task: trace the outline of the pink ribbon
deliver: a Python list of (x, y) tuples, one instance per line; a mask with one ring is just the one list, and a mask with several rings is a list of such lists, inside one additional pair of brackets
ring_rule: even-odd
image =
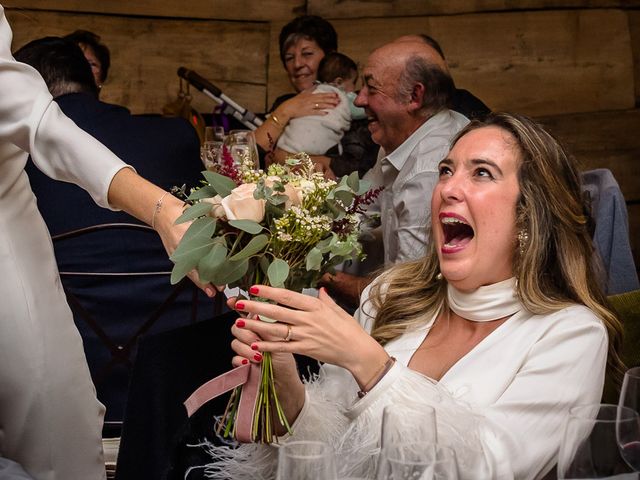
[(237, 387), (242, 386), (241, 394), (235, 422), (235, 437), (241, 443), (252, 443), (252, 428), (256, 405), (256, 401), (261, 375), (261, 366), (251, 363), (233, 369), (207, 382), (196, 389), (187, 399), (184, 403), (189, 418), (206, 403), (211, 400)]

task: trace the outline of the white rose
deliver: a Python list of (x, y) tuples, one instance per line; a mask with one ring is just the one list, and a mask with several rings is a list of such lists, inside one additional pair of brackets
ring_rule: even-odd
[(231, 191), (230, 195), (222, 199), (221, 204), (228, 220), (252, 220), (256, 222), (260, 222), (264, 219), (265, 211), (265, 200), (257, 200), (252, 196), (256, 188), (255, 184), (250, 183), (241, 185)]
[(299, 189), (300, 188), (304, 193), (308, 193), (313, 191), (316, 187), (315, 183), (309, 180), (301, 180)]
[(201, 201), (212, 204), (212, 208), (209, 214), (209, 216), (217, 219), (225, 216), (225, 211), (222, 205), (222, 199), (220, 195), (216, 195), (215, 197), (202, 199)]

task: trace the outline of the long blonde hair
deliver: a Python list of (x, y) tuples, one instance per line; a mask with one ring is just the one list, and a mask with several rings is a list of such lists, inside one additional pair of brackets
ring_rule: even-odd
[[(482, 127), (493, 126), (503, 129), (513, 137), (520, 154), (519, 179), (520, 194), (516, 207), (517, 229), (527, 233), (528, 237), (521, 251), (515, 238), (514, 272), (517, 279), (517, 293), (525, 308), (534, 314), (544, 314), (559, 310), (575, 303), (585, 305), (601, 318), (608, 332), (609, 340), (608, 370), (618, 376), (624, 368), (618, 353), (621, 343), (621, 324), (609, 308), (602, 288), (582, 195), (580, 179), (576, 163), (564, 150), (557, 140), (539, 125), (527, 117), (503, 113), (491, 114), (484, 122), (474, 121), (458, 134), (451, 146), (469, 132)], [(429, 242), (426, 256), (416, 261), (399, 265), (386, 272), (381, 280), (372, 287), (371, 301), (377, 311), (372, 336), (383, 345), (438, 312), (446, 300), (446, 280), (439, 278), (439, 264), (434, 242)]]

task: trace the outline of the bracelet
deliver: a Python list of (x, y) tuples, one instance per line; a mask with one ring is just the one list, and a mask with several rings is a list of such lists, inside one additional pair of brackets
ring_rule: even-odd
[(156, 202), (152, 217), (151, 226), (155, 231), (155, 222), (157, 214), (159, 213), (162, 207), (165, 196), (169, 194), (169, 192), (164, 192), (161, 196)]
[(390, 356), (378, 372), (364, 385), (363, 389), (357, 392), (358, 398), (362, 398), (372, 389), (376, 386), (383, 377), (387, 374), (394, 364), (396, 360), (394, 356)]
[(271, 114), (270, 118), (271, 118), (276, 125), (281, 128), (284, 128), (284, 126), (279, 120), (275, 114)]

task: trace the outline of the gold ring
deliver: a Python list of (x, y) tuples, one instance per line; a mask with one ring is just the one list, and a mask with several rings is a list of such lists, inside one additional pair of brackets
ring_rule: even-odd
[(292, 338), (292, 327), (291, 325), (287, 325), (287, 333), (286, 337), (284, 337), (283, 341), (285, 342), (289, 342)]
[(316, 110), (320, 108), (318, 103), (315, 103), (314, 108), (315, 110), (316, 108)]

